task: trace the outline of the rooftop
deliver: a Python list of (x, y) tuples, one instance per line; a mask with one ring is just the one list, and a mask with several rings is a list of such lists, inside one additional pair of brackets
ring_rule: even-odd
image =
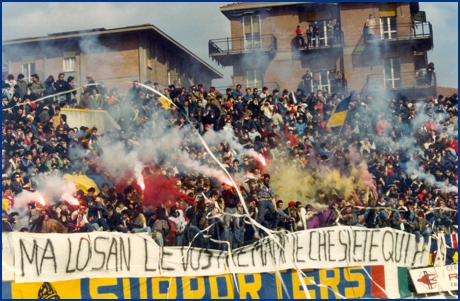
[(54, 41), (64, 39), (77, 38), (86, 36), (125, 33), (139, 31), (152, 31), (168, 41), (176, 47), (197, 61), (202, 64), (218, 77), (223, 79), (223, 74), (216, 70), (207, 63), (176, 41), (152, 24), (144, 24), (142, 25), (131, 26), (111, 29), (99, 28), (85, 30), (56, 33), (51, 33), (46, 36), (16, 39), (2, 41), (2, 47), (19, 44), (49, 41)]
[(221, 12), (228, 17), (232, 15), (238, 14), (238, 12), (249, 10), (255, 10), (264, 8), (269, 9), (273, 7), (285, 6), (294, 5), (302, 6), (317, 5), (337, 5), (337, 2), (237, 2), (222, 6), (220, 9)]

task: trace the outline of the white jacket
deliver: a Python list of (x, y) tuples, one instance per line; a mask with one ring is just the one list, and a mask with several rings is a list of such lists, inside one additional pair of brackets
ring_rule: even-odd
[(182, 210), (178, 209), (177, 211), (179, 214), (179, 216), (177, 217), (172, 217), (174, 216), (169, 217), (169, 221), (170, 219), (174, 223), (177, 230), (184, 231), (187, 225), (187, 223), (184, 217), (184, 214)]

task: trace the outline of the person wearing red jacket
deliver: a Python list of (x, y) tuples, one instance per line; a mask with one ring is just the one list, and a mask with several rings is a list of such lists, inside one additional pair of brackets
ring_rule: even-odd
[(453, 136), (449, 136), (448, 139), (447, 143), (446, 141), (446, 146), (447, 146), (453, 150), (457, 153), (458, 153), (458, 141), (454, 139), (454, 137)]
[(300, 25), (297, 25), (296, 32), (297, 37), (297, 41), (300, 40), (301, 42), (301, 46), (307, 47), (307, 44), (306, 44), (302, 34), (302, 32), (300, 28)]

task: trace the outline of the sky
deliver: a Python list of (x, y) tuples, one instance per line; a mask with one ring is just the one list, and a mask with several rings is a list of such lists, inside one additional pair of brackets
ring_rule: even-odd
[[(217, 87), (231, 86), (232, 67), (224, 68), (211, 60), (208, 53), (208, 40), (230, 37), (230, 21), (220, 12), (219, 8), (231, 2), (141, 2), (137, 3), (113, 2), (55, 2), (51, 3), (35, 2), (28, 3), (22, 2), (2, 2), (2, 40), (31, 37), (45, 36), (51, 33), (99, 28), (113, 28), (146, 24), (152, 24), (194, 53), (224, 75), (223, 79), (213, 81), (213, 85)], [(434, 49), (428, 52), (428, 60), (434, 63), (439, 86), (458, 88), (458, 2), (420, 2), (420, 9), (426, 12), (427, 20), (433, 24)]]

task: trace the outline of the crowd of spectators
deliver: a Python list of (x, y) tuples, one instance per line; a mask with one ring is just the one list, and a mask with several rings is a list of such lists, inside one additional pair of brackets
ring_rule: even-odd
[[(418, 243), (422, 235), (426, 243), (432, 232), (452, 232), (457, 219), (458, 95), (431, 97), (425, 101), (409, 100), (402, 95), (392, 98), (382, 95), (363, 95), (353, 93), (344, 127), (327, 128), (327, 123), (336, 106), (349, 95), (299, 89), (291, 92), (247, 87), (243, 92), (240, 84), (221, 94), (212, 87), (206, 89), (201, 85), (194, 85), (189, 88), (170, 86), (161, 91), (174, 105), (166, 101), (136, 81), (126, 94), (120, 94), (115, 86), (109, 90), (89, 77), (87, 86), (82, 87), (77, 102), (72, 77), (65, 80), (63, 73), (55, 83), (52, 75), (43, 84), (37, 75), (32, 75), (32, 83), (24, 83), (21, 73), (15, 82), (13, 74), (2, 84), (2, 184), (3, 194), (2, 229), (47, 233), (113, 231), (128, 233), (147, 232), (161, 246), (182, 246), (191, 243), (195, 246), (227, 249), (226, 241), (234, 248), (251, 243), (267, 234), (250, 223), (250, 218), (275, 231), (293, 231), (338, 225), (378, 228), (389, 227), (414, 233)], [(113, 177), (98, 163), (104, 146), (116, 141), (122, 142), (127, 150), (142, 150), (144, 138), (157, 139), (172, 128), (187, 131), (186, 138), (176, 152), (187, 152), (191, 159), (211, 168), (218, 168), (194, 135), (231, 127), (234, 132), (234, 139), (246, 149), (252, 148), (263, 156), (267, 162), (266, 167), (252, 156), (244, 155), (225, 142), (210, 148), (235, 179), (244, 179), (238, 188), (218, 181), (211, 176), (185, 168), (170, 154), (146, 162), (165, 178), (177, 180), (176, 189), (196, 201), (178, 198), (157, 206), (145, 206), (143, 192), (132, 181), (114, 186)], [(348, 196), (333, 189), (315, 191), (315, 199), (307, 204), (304, 198), (282, 201), (270, 183), (276, 176), (276, 170), (293, 168), (320, 178), (326, 172), (337, 169), (343, 177), (348, 177), (355, 162), (366, 161), (372, 176), (371, 189), (357, 188)], [(96, 196), (95, 187), (77, 191), (78, 206), (59, 200), (45, 204), (31, 201), (27, 207), (27, 227), (14, 229), (18, 219), (14, 199), (24, 191), (36, 191), (40, 183), (53, 176), (102, 174), (107, 181), (99, 187), (100, 193)], [(64, 106), (107, 110), (122, 129), (101, 134), (95, 127), (71, 128), (61, 110)], [(235, 189), (243, 194), (250, 217), (246, 214)], [(146, 81), (145, 85), (159, 91), (159, 84)], [(66, 91), (38, 102), (33, 101), (42, 97)]]

